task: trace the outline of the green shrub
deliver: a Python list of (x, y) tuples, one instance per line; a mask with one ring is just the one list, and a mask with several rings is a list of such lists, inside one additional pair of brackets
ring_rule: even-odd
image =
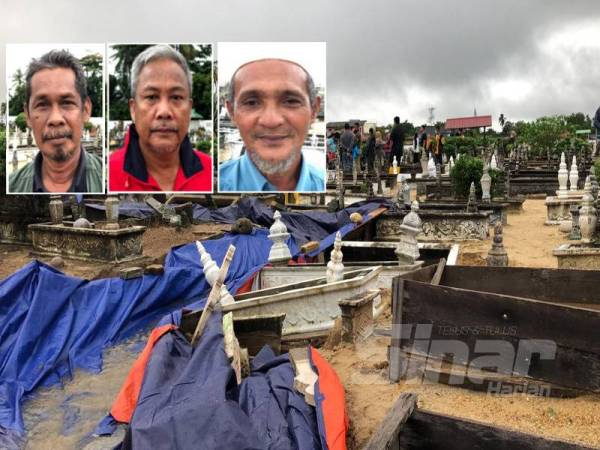
[(593, 168), (596, 178), (600, 180), (600, 160), (597, 160), (594, 164)]
[(471, 183), (474, 182), (477, 190), (477, 196), (481, 197), (481, 191), (480, 180), (483, 174), (483, 162), (481, 159), (462, 154), (460, 158), (452, 168), (450, 173), (453, 189), (455, 196), (464, 198), (468, 196)]
[(211, 147), (211, 141), (209, 140), (203, 140), (198, 142), (197, 142), (195, 146), (197, 149), (205, 153), (210, 153)]
[(27, 124), (24, 112), (20, 112), (15, 119), (15, 125), (24, 133), (27, 129)]

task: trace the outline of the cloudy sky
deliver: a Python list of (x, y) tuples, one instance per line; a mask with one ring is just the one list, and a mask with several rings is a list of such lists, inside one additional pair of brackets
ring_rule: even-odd
[[(497, 128), (497, 118), (501, 112), (510, 120), (531, 119), (542, 116), (580, 111), (592, 115), (600, 104), (600, 11), (597, 0), (424, 0), (420, 1), (382, 0), (363, 1), (347, 0), (307, 0), (300, 2), (273, 0), (229, 0), (218, 2), (172, 0), (168, 3), (148, 0), (108, 1), (101, 2), (60, 0), (19, 2), (0, 0), (0, 15), (3, 19), (0, 35), (2, 42), (114, 42), (321, 41), (327, 42), (327, 120), (373, 119), (381, 124), (389, 123), (394, 114), (417, 124), (428, 120), (428, 108), (433, 107), (435, 120), (472, 115), (475, 107), (478, 114), (492, 114)], [(0, 47), (0, 97), (5, 98), (5, 48)]]

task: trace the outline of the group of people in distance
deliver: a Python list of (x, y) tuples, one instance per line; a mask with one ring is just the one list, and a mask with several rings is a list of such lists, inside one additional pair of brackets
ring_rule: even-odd
[[(230, 80), (226, 108), (244, 143), (244, 153), (241, 158), (222, 164), (219, 169), (220, 191), (324, 191), (324, 169), (311, 165), (303, 155), (302, 148), (310, 127), (320, 110), (321, 101), (312, 78), (306, 69), (296, 62), (274, 58), (250, 61), (240, 66)], [(174, 191), (213, 192), (213, 160), (211, 156), (194, 148), (188, 135), (192, 111), (192, 75), (185, 58), (170, 45), (154, 45), (139, 53), (131, 65), (129, 111), (132, 123), (126, 133), (123, 146), (109, 155), (108, 188), (109, 192), (170, 192)], [(104, 193), (102, 157), (85, 151), (82, 145), (83, 126), (90, 119), (91, 105), (83, 69), (79, 60), (66, 50), (53, 50), (29, 63), (26, 74), (26, 100), (23, 106), (27, 123), (32, 130), (39, 150), (34, 160), (9, 175), (9, 193)]]
[(372, 174), (375, 170), (386, 170), (391, 167), (395, 158), (398, 164), (402, 161), (409, 163), (418, 163), (420, 158), (420, 151), (424, 150), (431, 153), (436, 163), (442, 163), (442, 157), (444, 141), (439, 125), (435, 127), (435, 135), (428, 137), (425, 125), (421, 125), (414, 135), (412, 143), (412, 150), (405, 149), (405, 132), (398, 116), (393, 118), (393, 126), (386, 134), (384, 139), (381, 131), (370, 128), (366, 134), (358, 121), (352, 125), (348, 123), (344, 123), (344, 129), (341, 133), (337, 130), (329, 129), (327, 135), (328, 168), (332, 171), (335, 167), (335, 162), (339, 151), (342, 165), (345, 170), (355, 169), (359, 174), (365, 168)]

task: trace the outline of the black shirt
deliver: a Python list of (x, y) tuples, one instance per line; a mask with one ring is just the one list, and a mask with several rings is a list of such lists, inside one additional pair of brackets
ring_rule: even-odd
[[(86, 173), (86, 161), (84, 148), (82, 146), (80, 149), (81, 152), (77, 168), (71, 185), (67, 192), (87, 192)], [(43, 157), (41, 151), (39, 151), (36, 156), (34, 162), (34, 169), (33, 192), (50, 192), (44, 187), (42, 176), (42, 163)]]
[(392, 152), (397, 153), (402, 152), (403, 148), (404, 140), (404, 133), (401, 126), (397, 124), (392, 127), (390, 138), (392, 139)]

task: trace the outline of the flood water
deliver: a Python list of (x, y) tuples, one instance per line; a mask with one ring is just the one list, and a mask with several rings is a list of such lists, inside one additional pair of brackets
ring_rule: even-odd
[(107, 414), (129, 371), (131, 366), (145, 345), (149, 333), (142, 333), (104, 352), (102, 373), (92, 374), (79, 370), (72, 380), (65, 381), (63, 386), (38, 389), (34, 397), (23, 404), (23, 412), (26, 430), (25, 450), (44, 449), (54, 450), (79, 449), (91, 450), (110, 449), (122, 439), (125, 430), (121, 429), (111, 438), (93, 438), (93, 431), (100, 420)]

